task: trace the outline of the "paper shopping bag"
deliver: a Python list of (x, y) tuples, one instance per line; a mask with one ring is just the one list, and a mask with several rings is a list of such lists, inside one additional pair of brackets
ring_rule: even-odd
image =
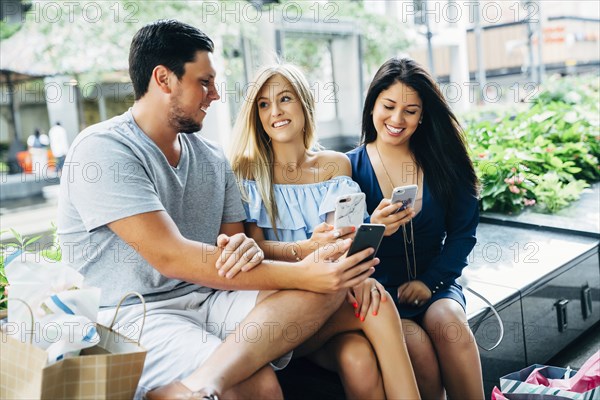
[(594, 388), (583, 393), (579, 393), (555, 387), (550, 387), (538, 384), (525, 382), (535, 369), (547, 379), (568, 379), (573, 377), (577, 371), (564, 368), (534, 364), (520, 371), (512, 373), (500, 378), (500, 390), (508, 399), (515, 400), (551, 400), (549, 399), (558, 400), (566, 399), (581, 400), (596, 400), (600, 399), (600, 388)]
[[(11, 261), (6, 267), (6, 276), (10, 284), (8, 312), (8, 323), (22, 331), (13, 333), (20, 336), (21, 341), (27, 341), (26, 335), (33, 333), (32, 343), (48, 352), (49, 363), (78, 354), (83, 349), (96, 345), (98, 340), (93, 323), (97, 318), (100, 301), (100, 289), (83, 285), (84, 278), (81, 273), (65, 265), (48, 260), (35, 253), (23, 253), (20, 257)], [(12, 302), (11, 299), (19, 299), (25, 301), (28, 307), (19, 302)], [(35, 330), (31, 318), (32, 312), (36, 324)]]
[(49, 366), (47, 352), (29, 342), (23, 342), (9, 334), (11, 324), (5, 324), (0, 329), (0, 399), (129, 399), (133, 398), (142, 372), (147, 351), (136, 342), (100, 324), (95, 324), (96, 330), (100, 337), (99, 343), (92, 347), (82, 350), (80, 356), (63, 359)]

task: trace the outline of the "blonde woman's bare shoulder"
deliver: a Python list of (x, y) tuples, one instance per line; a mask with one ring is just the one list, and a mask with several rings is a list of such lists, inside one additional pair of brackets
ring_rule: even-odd
[(326, 180), (339, 176), (351, 176), (352, 171), (350, 162), (348, 158), (344, 153), (328, 150), (324, 150), (316, 153), (318, 166), (324, 173)]

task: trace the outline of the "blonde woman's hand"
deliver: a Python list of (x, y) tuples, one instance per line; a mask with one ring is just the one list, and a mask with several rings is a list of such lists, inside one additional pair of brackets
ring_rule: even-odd
[(355, 309), (355, 316), (363, 321), (364, 321), (368, 313), (369, 307), (372, 307), (372, 314), (376, 316), (379, 310), (380, 302), (385, 302), (387, 298), (385, 288), (376, 280), (372, 278), (368, 278), (358, 285), (348, 290), (347, 300)]
[(342, 239), (351, 238), (356, 230), (354, 226), (341, 227), (336, 230), (333, 225), (323, 222), (315, 227), (311, 236), (308, 240), (308, 246), (306, 250), (311, 252), (327, 244), (335, 243), (337, 240)]
[(384, 235), (389, 236), (397, 232), (400, 227), (408, 223), (415, 215), (414, 209), (411, 206), (401, 211), (397, 211), (402, 205), (402, 203), (397, 203), (391, 204), (390, 200), (384, 198), (373, 212), (371, 216), (371, 223), (378, 224), (384, 224), (386, 227)]

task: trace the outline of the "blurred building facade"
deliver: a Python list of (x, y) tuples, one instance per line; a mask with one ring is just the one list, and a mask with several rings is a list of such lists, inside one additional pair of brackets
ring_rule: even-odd
[[(569, 2), (529, 0), (476, 1), (466, 0), (363, 0), (364, 8), (382, 15), (394, 16), (410, 43), (406, 53), (427, 67), (440, 83), (444, 93), (457, 112), (466, 111), (475, 103), (485, 101), (485, 87), (497, 90), (496, 85), (511, 89), (511, 102), (531, 93), (518, 87), (538, 84), (545, 73), (577, 73), (598, 69), (600, 62), (599, 38), (600, 26), (600, 3), (593, 1), (575, 1)], [(308, 73), (316, 94), (320, 137), (326, 146), (342, 150), (355, 144), (360, 130), (360, 112), (365, 92), (374, 71), (365, 71), (362, 58), (366, 40), (352, 24), (341, 20), (335, 24), (317, 23), (313, 20), (290, 21), (273, 19), (264, 17), (253, 34), (260, 36), (260, 48), (253, 47), (249, 41), (243, 38), (216, 35), (217, 48), (227, 49), (227, 54), (218, 54), (222, 98), (208, 117), (204, 134), (227, 147), (232, 122), (244, 97), (243, 91), (257, 66), (271, 62), (276, 54), (288, 58), (293, 41), (302, 40), (314, 43), (319, 55), (318, 74)], [(133, 95), (123, 56), (122, 63), (93, 82), (78, 81), (76, 76), (58, 76), (46, 70), (48, 63), (22, 62), (33, 39), (23, 32), (19, 32), (2, 44), (2, 73), (0, 81), (0, 143), (13, 141), (17, 130), (21, 141), (36, 128), (46, 131), (58, 119), (65, 125), (71, 140), (84, 127), (123, 112), (133, 103)], [(28, 66), (17, 75), (3, 69), (10, 57)], [(315, 4), (325, 4), (329, 2), (315, 0)]]
[[(537, 82), (541, 79), (540, 70), (544, 73), (575, 73), (597, 69), (600, 64), (600, 2), (591, 1), (507, 0), (500, 1), (494, 0), (469, 1), (451, 0), (408, 0), (404, 1), (382, 0), (378, 1), (365, 1), (365, 6), (382, 13), (396, 15), (401, 23), (413, 27), (412, 45), (408, 52), (410, 56), (429, 68), (440, 82), (451, 81), (452, 69), (455, 62), (452, 47), (462, 40), (466, 40), (466, 66), (471, 82), (478, 79), (478, 57), (487, 78), (519, 75)], [(431, 51), (428, 55), (428, 32), (431, 38)], [(480, 34), (480, 46), (476, 43)]]

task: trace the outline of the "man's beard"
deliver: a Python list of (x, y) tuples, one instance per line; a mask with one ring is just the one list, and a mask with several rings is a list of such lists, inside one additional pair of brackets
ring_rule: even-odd
[(168, 120), (169, 124), (173, 127), (179, 132), (189, 134), (197, 132), (201, 130), (202, 124), (196, 121), (192, 118), (186, 115), (182, 108), (179, 105), (178, 98), (174, 98), (171, 102), (171, 106), (168, 112)]

